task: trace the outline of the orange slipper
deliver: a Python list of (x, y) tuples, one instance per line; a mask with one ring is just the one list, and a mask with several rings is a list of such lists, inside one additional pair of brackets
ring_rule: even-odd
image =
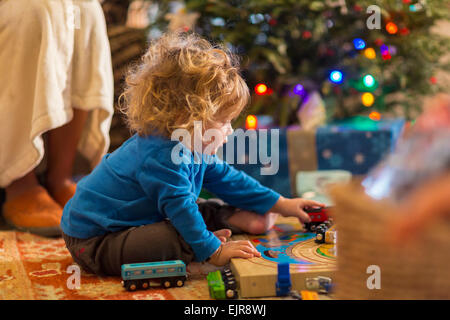
[(64, 186), (54, 193), (50, 193), (53, 199), (63, 208), (64, 208), (65, 204), (72, 198), (75, 193), (76, 189), (76, 184), (74, 183), (70, 183), (72, 184)]
[(62, 209), (50, 196), (44, 187), (40, 186), (36, 186), (16, 197), (4, 203), (3, 208), (3, 215), (7, 223), (18, 230), (29, 232), (44, 236), (61, 236), (60, 222), (62, 215)]

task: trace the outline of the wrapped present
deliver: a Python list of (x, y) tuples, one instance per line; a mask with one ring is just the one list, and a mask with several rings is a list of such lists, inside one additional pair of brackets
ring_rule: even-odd
[[(287, 139), (287, 128), (273, 128), (271, 129), (247, 130), (237, 129), (234, 134), (228, 137), (228, 141), (219, 152), (219, 157), (225, 160), (231, 165), (237, 169), (243, 171), (260, 182), (261, 184), (274, 190), (286, 197), (291, 197), (292, 193), (289, 173)], [(245, 135), (245, 143), (242, 143), (243, 139), (242, 135)], [(241, 134), (241, 138), (237, 137)]]
[[(383, 159), (385, 155), (393, 150), (404, 126), (404, 120), (400, 119), (374, 121), (365, 117), (359, 116), (354, 118), (322, 126), (314, 131), (307, 131), (297, 127), (289, 127), (287, 133), (289, 170), (291, 177), (295, 177), (297, 172), (304, 171), (329, 170), (344, 170), (356, 175), (364, 175), (372, 168)], [(295, 182), (292, 178), (292, 190), (296, 190)]]

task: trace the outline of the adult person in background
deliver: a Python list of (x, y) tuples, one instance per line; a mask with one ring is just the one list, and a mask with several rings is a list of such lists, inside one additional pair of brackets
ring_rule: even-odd
[[(74, 194), (76, 185), (71, 179), (75, 156), (78, 150), (94, 167), (109, 148), (109, 131), (113, 110), (113, 80), (110, 51), (104, 15), (98, 0), (1, 0), (0, 8), (0, 187), (6, 190), (6, 198), (2, 210), (6, 222), (17, 229), (47, 236), (60, 235), (60, 221), (64, 205)], [(39, 181), (35, 170), (46, 154), (46, 168), (43, 186)]]

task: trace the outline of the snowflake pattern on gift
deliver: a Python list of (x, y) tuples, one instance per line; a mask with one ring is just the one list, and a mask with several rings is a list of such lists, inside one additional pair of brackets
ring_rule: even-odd
[(325, 159), (330, 159), (332, 156), (332, 152), (330, 151), (332, 150), (326, 149), (322, 152), (322, 157)]
[(386, 153), (390, 151), (390, 141), (392, 138), (390, 133), (388, 132), (383, 132), (381, 133), (371, 137), (370, 139), (371, 141), (369, 145), (371, 146), (370, 152), (374, 154), (379, 154), (382, 156), (379, 158), (383, 158)]
[(337, 168), (341, 167), (344, 161), (342, 157), (338, 154), (333, 154), (329, 160), (330, 164), (332, 167)]
[(340, 126), (334, 125), (324, 126), (317, 129), (316, 136), (316, 147), (318, 158), (318, 170), (332, 170), (339, 169), (348, 171), (354, 174), (365, 174), (381, 160), (382, 160), (386, 153), (393, 149), (400, 132), (403, 125), (403, 121), (388, 121), (385, 123), (377, 123), (375, 127), (369, 130), (365, 131), (353, 126), (351, 123)]
[(363, 154), (361, 153), (357, 153), (356, 155), (355, 153), (354, 161), (355, 163), (360, 164), (364, 163), (364, 161), (365, 159)]

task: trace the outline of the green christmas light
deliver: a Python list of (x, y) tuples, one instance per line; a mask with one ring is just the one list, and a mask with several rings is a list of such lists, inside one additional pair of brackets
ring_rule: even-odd
[(375, 84), (375, 79), (372, 75), (368, 74), (363, 77), (363, 82), (366, 87), (369, 88), (373, 87)]

